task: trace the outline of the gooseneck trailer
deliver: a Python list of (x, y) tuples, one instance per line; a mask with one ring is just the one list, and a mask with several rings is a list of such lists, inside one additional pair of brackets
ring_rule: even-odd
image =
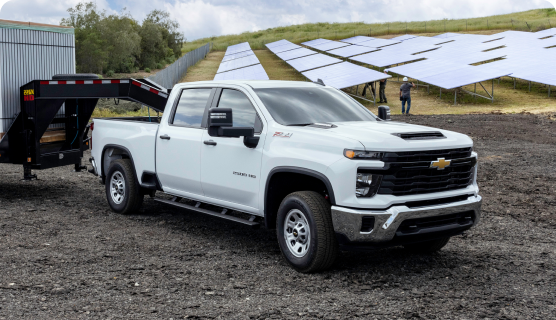
[[(0, 138), (0, 163), (22, 164), (24, 168), (24, 179), (32, 179), (36, 177), (31, 170), (39, 170), (74, 164), (76, 172), (85, 169), (82, 165), (83, 152), (89, 148), (90, 142), (88, 138), (89, 127), (88, 123), (99, 99), (105, 98), (138, 102), (159, 112), (163, 112), (168, 99), (169, 91), (148, 80), (142, 79), (110, 79), (102, 80), (93, 74), (55, 75), (52, 80), (34, 80), (20, 87), (20, 109), (10, 127)], [(144, 117), (144, 121), (151, 121), (150, 117)], [(65, 112), (60, 112), (63, 107)]]

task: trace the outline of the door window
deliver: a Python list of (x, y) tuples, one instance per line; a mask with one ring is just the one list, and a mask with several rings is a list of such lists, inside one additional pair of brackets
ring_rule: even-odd
[(198, 89), (187, 89), (182, 91), (174, 116), (172, 120), (172, 124), (180, 126), (201, 127), (202, 125), (202, 121), (207, 103), (211, 93), (212, 88), (200, 88)]
[(219, 101), (218, 108), (228, 108), (232, 109), (233, 115), (233, 127), (254, 127), (256, 133), (260, 133), (262, 130), (262, 123), (250, 101), (242, 92), (230, 89), (223, 89)]

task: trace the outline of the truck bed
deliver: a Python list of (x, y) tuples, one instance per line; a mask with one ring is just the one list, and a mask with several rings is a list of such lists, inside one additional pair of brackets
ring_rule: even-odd
[[(107, 150), (110, 152), (111, 146), (117, 145), (126, 148), (133, 157), (133, 161), (138, 178), (140, 179), (144, 171), (155, 172), (155, 155), (153, 151), (155, 147), (159, 121), (156, 117), (139, 117), (120, 117), (116, 118), (102, 118), (94, 119), (94, 128), (92, 138), (92, 147), (93, 156), (97, 161), (100, 164)], [(103, 174), (108, 169), (103, 166)]]

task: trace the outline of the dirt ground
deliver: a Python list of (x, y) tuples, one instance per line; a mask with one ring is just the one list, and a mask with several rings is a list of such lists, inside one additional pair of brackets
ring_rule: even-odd
[(22, 170), (19, 166), (0, 165), (0, 319), (322, 319), (547, 319), (556, 317), (556, 169), (556, 114), (531, 115), (525, 114), (503, 115), (486, 115), (394, 116), (395, 120), (434, 126), (469, 134), (474, 138), (480, 158), (479, 182), (484, 200), (483, 215), (479, 226), (464, 235), (456, 237), (439, 253), (428, 255), (408, 255), (401, 247), (361, 253), (345, 251), (331, 271), (309, 275), (296, 273), (282, 260), (274, 230), (251, 230), (199, 214), (171, 208), (146, 199), (142, 214), (127, 216), (116, 215), (108, 209), (103, 188), (97, 178), (87, 173), (75, 173), (68, 167), (38, 172), (40, 181), (21, 182)]

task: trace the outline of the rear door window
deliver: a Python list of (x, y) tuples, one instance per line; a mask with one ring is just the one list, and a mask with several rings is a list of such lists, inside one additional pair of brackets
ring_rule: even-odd
[(172, 124), (180, 126), (197, 127), (202, 127), (202, 122), (205, 111), (212, 88), (199, 88), (197, 89), (186, 89), (182, 91), (174, 116), (172, 120)]

